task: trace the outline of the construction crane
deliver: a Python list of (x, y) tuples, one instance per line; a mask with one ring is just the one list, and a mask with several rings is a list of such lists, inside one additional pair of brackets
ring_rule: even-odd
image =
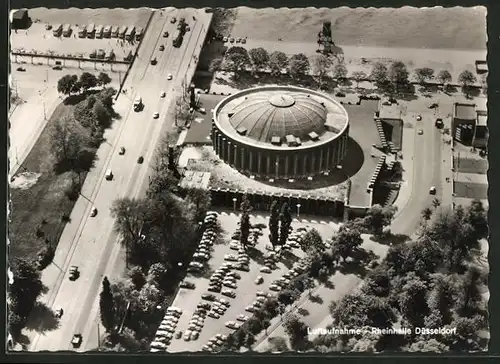
[(322, 29), (318, 34), (318, 48), (317, 52), (325, 54), (325, 55), (329, 55), (333, 53), (332, 48), (335, 45), (332, 39), (331, 26), (331, 22), (326, 20), (323, 24), (323, 28)]

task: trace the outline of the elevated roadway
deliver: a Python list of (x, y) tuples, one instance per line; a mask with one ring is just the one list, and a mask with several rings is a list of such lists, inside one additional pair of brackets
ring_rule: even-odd
[[(200, 10), (167, 10), (154, 13), (150, 26), (138, 51), (138, 56), (123, 87), (127, 91), (119, 97), (114, 108), (121, 117), (105, 135), (106, 141), (99, 149), (95, 167), (88, 175), (82, 190), (82, 195), (77, 202), (60, 240), (53, 263), (43, 273), (43, 282), (50, 290), (40, 300), (50, 309), (64, 308), (64, 316), (60, 319), (58, 329), (32, 335), (30, 350), (71, 350), (84, 351), (96, 348), (99, 344), (94, 330), (98, 321), (99, 294), (103, 277), (110, 274), (118, 262), (122, 248), (113, 228), (114, 221), (110, 214), (110, 208), (114, 200), (121, 197), (136, 197), (145, 186), (153, 153), (163, 131), (171, 129), (173, 120), (165, 117), (175, 105), (175, 99), (182, 92), (181, 87), (186, 74), (194, 71), (195, 63), (192, 56), (199, 55), (212, 15)], [(172, 16), (185, 17), (191, 29), (185, 36), (181, 48), (173, 48), (171, 37), (163, 38), (164, 30), (172, 34), (177, 25), (170, 22)], [(72, 348), (71, 340), (74, 333), (82, 333), (84, 343), (78, 348)], [(70, 281), (68, 271), (72, 265), (78, 266), (81, 276), (75, 281)], [(140, 95), (145, 106), (141, 112), (133, 112), (133, 100)], [(104, 175), (109, 168), (115, 176), (112, 181), (105, 180)], [(90, 217), (90, 210), (94, 205), (98, 210), (97, 217)], [(144, 164), (137, 164), (138, 156), (144, 156)], [(121, 146), (126, 149), (125, 155), (118, 155)], [(152, 119), (155, 112), (160, 114), (159, 119)], [(155, 66), (149, 62), (154, 58), (158, 59)], [(166, 92), (166, 98), (159, 97), (162, 91)], [(164, 51), (158, 51), (162, 43), (165, 47)], [(173, 80), (167, 80), (168, 73), (173, 76)]]

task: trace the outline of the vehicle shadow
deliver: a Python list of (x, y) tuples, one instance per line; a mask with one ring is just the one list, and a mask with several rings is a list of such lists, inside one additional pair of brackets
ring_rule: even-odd
[(298, 262), (300, 259), (299, 257), (294, 254), (290, 251), (283, 251), (281, 255), (281, 261), (285, 266), (287, 269), (291, 269), (292, 268), (294, 263)]
[(43, 303), (37, 302), (26, 324), (27, 329), (35, 331), (39, 333), (44, 333), (48, 331), (56, 330), (59, 326), (59, 318), (56, 317), (54, 312), (50, 309)]
[(264, 253), (254, 247), (250, 247), (247, 249), (247, 253), (249, 257), (249, 258), (256, 262), (256, 263), (260, 265), (264, 265), (265, 264), (265, 260)]

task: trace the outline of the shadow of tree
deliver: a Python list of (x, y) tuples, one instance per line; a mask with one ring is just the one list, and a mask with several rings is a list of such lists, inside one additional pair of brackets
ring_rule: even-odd
[(26, 329), (33, 330), (39, 333), (44, 333), (48, 331), (53, 331), (59, 327), (59, 319), (55, 317), (55, 313), (44, 304), (39, 302), (37, 302), (34, 307), (32, 312), (26, 323)]
[(317, 294), (311, 294), (313, 295), (309, 295), (309, 300), (314, 303), (321, 304), (325, 303), (324, 302), (323, 298)]
[(285, 250), (285, 251), (282, 252), (281, 257), (281, 261), (285, 266), (287, 269), (291, 269), (293, 267), (294, 263), (298, 262), (300, 259), (299, 257), (294, 254), (290, 251)]
[(264, 265), (265, 263), (265, 256), (263, 252), (254, 247), (250, 247), (247, 249), (247, 253), (249, 257), (249, 258), (256, 262), (256, 263), (260, 265)]
[(310, 314), (308, 310), (304, 308), (300, 307), (297, 311), (299, 315), (304, 316), (308, 316)]
[(323, 282), (323, 285), (327, 288), (332, 290), (335, 289), (335, 285), (329, 280), (325, 280), (327, 281)]
[(27, 350), (31, 342), (28, 336), (22, 334), (18, 336), (20, 337), (16, 337), (16, 342), (22, 346), (23, 350)]
[(408, 235), (404, 234), (395, 234), (389, 233), (391, 234), (375, 235), (370, 236), (370, 240), (371, 240), (380, 244), (389, 246), (401, 244), (409, 240), (410, 238)]
[(204, 278), (209, 279), (211, 276), (215, 271), (210, 265), (206, 264), (202, 270), (198, 272), (191, 272), (190, 275), (197, 278)]

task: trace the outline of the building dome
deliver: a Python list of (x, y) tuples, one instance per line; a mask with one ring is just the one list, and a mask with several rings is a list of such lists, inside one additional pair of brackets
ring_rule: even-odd
[(277, 137), (282, 140), (291, 135), (297, 138), (306, 139), (310, 133), (323, 134), (325, 130), (325, 123), (328, 111), (324, 105), (312, 95), (302, 92), (296, 92), (280, 90), (267, 90), (247, 95), (228, 113), (230, 125), (236, 130), (245, 130), (245, 136), (256, 141), (267, 143), (271, 143), (273, 138)]

